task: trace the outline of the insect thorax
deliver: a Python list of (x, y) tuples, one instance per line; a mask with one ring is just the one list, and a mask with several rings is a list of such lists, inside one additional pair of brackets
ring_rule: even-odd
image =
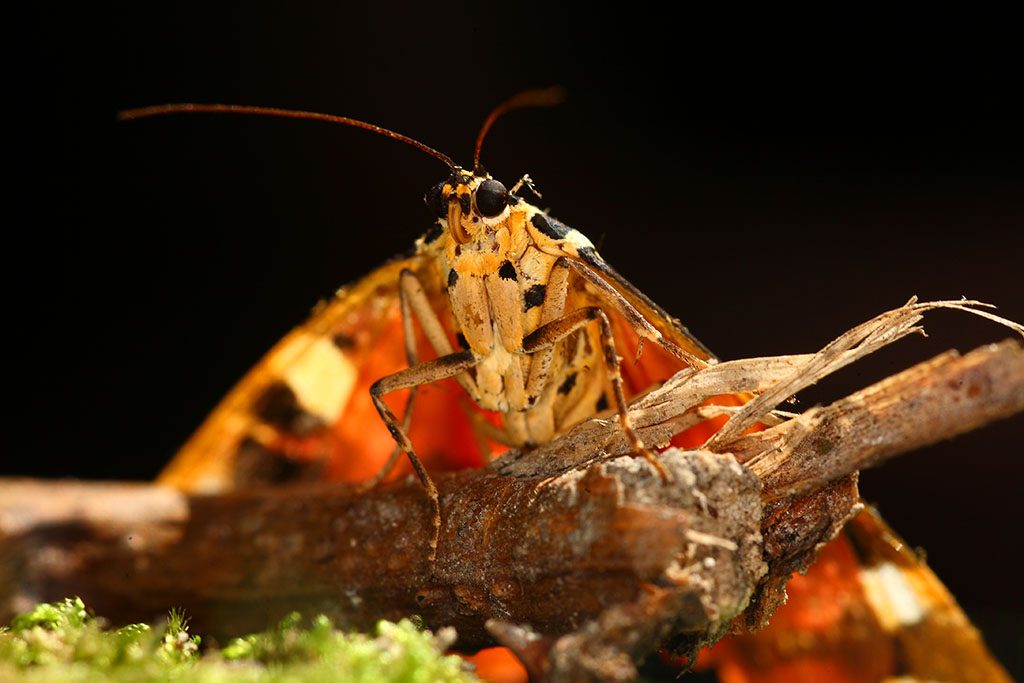
[[(593, 301), (583, 284), (570, 281), (566, 261), (593, 247), (583, 235), (550, 218), (526, 201), (509, 193), (496, 216), (485, 215), (497, 208), (492, 204), (481, 210), (481, 192), (496, 185), (503, 191), (504, 187), (490, 178), (457, 174), (431, 191), (443, 200), (433, 205), (438, 224), (418, 242), (420, 252), (435, 258), (452, 314), (451, 325), (460, 342), (480, 359), (466, 388), (482, 409), (503, 413), (507, 435), (516, 444), (545, 442), (581, 418), (589, 416), (605, 404), (606, 379), (599, 361), (600, 346), (594, 330), (584, 329), (559, 342), (542, 362), (523, 352), (524, 338), (546, 323)], [(544, 362), (543, 381), (534, 381), (532, 395), (526, 391), (533, 363)]]

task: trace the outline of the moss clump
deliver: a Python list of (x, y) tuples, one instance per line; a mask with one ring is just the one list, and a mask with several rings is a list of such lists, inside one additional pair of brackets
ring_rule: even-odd
[(116, 629), (105, 628), (104, 620), (92, 617), (81, 600), (75, 597), (58, 603), (43, 603), (13, 619), (9, 628), (0, 628), (0, 682), (61, 681), (143, 683), (151, 681), (192, 683), (275, 682), (299, 683), (342, 680), (355, 682), (386, 681), (409, 683), (476, 681), (460, 658), (442, 654), (451, 637), (435, 637), (406, 619), (398, 623), (378, 622), (376, 636), (344, 633), (334, 629), (329, 619), (318, 615), (307, 629), (298, 614), (291, 614), (273, 629), (234, 640), (221, 650), (212, 649), (199, 653), (200, 637), (189, 634), (187, 621), (180, 611), (171, 611), (165, 623), (157, 628), (135, 624)]

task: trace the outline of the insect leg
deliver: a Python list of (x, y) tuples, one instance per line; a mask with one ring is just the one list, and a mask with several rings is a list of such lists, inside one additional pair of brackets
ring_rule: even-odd
[[(568, 287), (569, 260), (561, 256), (554, 263), (546, 284), (545, 294), (541, 309), (540, 328), (564, 316)], [(526, 395), (531, 402), (535, 401), (540, 394), (547, 380), (554, 352), (554, 341), (532, 354), (530, 368), (526, 384)]]
[(618, 356), (616, 352), (610, 322), (604, 311), (598, 306), (588, 306), (574, 311), (556, 320), (542, 325), (524, 339), (523, 348), (526, 353), (532, 353), (550, 347), (591, 322), (597, 320), (603, 347), (603, 357), (608, 375), (611, 382), (621, 425), (635, 453), (642, 456), (654, 466), (662, 480), (667, 483), (672, 480), (671, 475), (661, 462), (647, 449), (633, 428), (628, 415), (628, 406), (624, 394)]
[[(405, 267), (398, 276), (398, 294), (401, 307), (401, 330), (406, 346), (406, 357), (411, 368), (417, 365), (420, 360), (420, 354), (416, 347), (416, 332), (413, 328), (414, 315), (419, 322), (424, 335), (438, 356), (448, 355), (453, 352), (452, 344), (447, 336), (415, 272)], [(372, 488), (384, 480), (394, 467), (401, 453), (400, 447), (396, 445), (387, 461), (373, 477), (362, 483), (361, 488), (365, 490)], [(401, 431), (408, 433), (413, 421), (413, 406), (416, 395), (416, 387), (412, 387), (406, 405), (406, 409), (401, 417)], [(455, 378), (471, 396), (476, 394), (472, 378), (467, 373), (462, 373)]]
[[(407, 355), (411, 353), (408, 365), (413, 366), (417, 361), (411, 356), (416, 354), (412, 323), (412, 315), (418, 320), (425, 336), (439, 357), (452, 354), (454, 350), (446, 332), (437, 314), (433, 309), (422, 285), (413, 271), (405, 268), (400, 275), (400, 291), (402, 299), (403, 330), (406, 340)], [(456, 375), (456, 381), (474, 398), (478, 393), (474, 382), (468, 373), (463, 372)]]
[[(400, 308), (405, 349), (409, 368), (419, 364), (419, 354), (417, 349), (413, 318), (418, 320), (428, 341), (439, 356), (445, 356), (451, 354), (453, 350), (445, 331), (432, 307), (422, 285), (414, 272), (407, 268), (401, 271), (399, 278)], [(386, 462), (373, 477), (361, 485), (362, 490), (372, 489), (385, 479), (395, 465), (402, 452), (397, 444)], [(401, 427), (403, 432), (408, 433), (411, 425), (412, 412), (418, 387), (412, 387), (404, 410)], [(461, 373), (456, 379), (473, 396), (472, 380), (467, 373)]]
[(478, 362), (472, 352), (467, 350), (420, 363), (377, 380), (370, 388), (371, 397), (377, 410), (399, 448), (406, 453), (431, 502), (433, 513), (433, 528), (430, 556), (433, 560), (440, 531), (440, 507), (437, 489), (422, 463), (416, 454), (409, 438), (398, 419), (387, 405), (382, 401), (383, 396), (394, 391), (410, 389), (452, 377), (473, 367)]
[[(417, 286), (418, 281), (410, 270), (404, 268), (399, 277), (400, 288), (399, 292), (404, 346), (409, 368), (419, 363), (419, 357), (413, 325), (413, 317), (410, 292), (407, 286), (408, 274)], [(386, 462), (371, 479), (364, 482), (361, 486), (361, 490), (369, 490), (377, 486), (392, 470), (402, 452), (401, 448), (396, 445)], [(401, 425), (402, 431), (408, 433), (411, 426), (412, 411), (417, 387), (413, 387), (406, 402)], [(443, 351), (438, 351), (439, 354), (451, 353), (450, 347)], [(422, 295), (422, 286), (419, 291)]]
[(590, 284), (598, 290), (602, 299), (609, 305), (622, 315), (639, 336), (641, 342), (645, 339), (653, 341), (661, 346), (691, 367), (696, 368), (707, 367), (708, 362), (686, 351), (673, 341), (665, 336), (649, 321), (624, 297), (617, 290), (595, 271), (579, 262), (571, 261), (570, 265)]

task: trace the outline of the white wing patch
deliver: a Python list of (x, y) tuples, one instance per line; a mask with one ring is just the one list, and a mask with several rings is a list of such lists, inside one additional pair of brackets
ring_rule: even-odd
[(890, 562), (885, 562), (879, 565), (861, 570), (859, 577), (867, 599), (884, 629), (890, 633), (922, 621), (928, 610), (928, 606), (922, 604), (918, 593), (903, 571), (896, 565)]
[(294, 392), (300, 404), (308, 411), (329, 423), (336, 421), (343, 413), (356, 381), (357, 375), (355, 367), (328, 338), (309, 335), (303, 335), (295, 342), (306, 347), (287, 367), (282, 378)]

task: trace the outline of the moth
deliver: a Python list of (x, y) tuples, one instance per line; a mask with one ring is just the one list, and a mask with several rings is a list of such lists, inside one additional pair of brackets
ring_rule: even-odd
[[(163, 471), (159, 481), (187, 491), (208, 493), (316, 477), (371, 485), (415, 471), (433, 504), (435, 529), (440, 522), (437, 494), (430, 473), (484, 465), (495, 452), (548, 442), (583, 420), (599, 415), (617, 418), (636, 452), (664, 474), (657, 460), (632, 429), (625, 409), (630, 399), (683, 369), (715, 363), (716, 357), (671, 316), (612, 268), (584, 235), (526, 200), (533, 184), (527, 175), (508, 188), (481, 165), (482, 142), (498, 116), (518, 107), (553, 104), (558, 94), (545, 90), (524, 92), (494, 109), (477, 136), (471, 171), (460, 167), (449, 157), (404, 135), (354, 119), (307, 112), (227, 105), (165, 105), (123, 112), (122, 119), (177, 112), (226, 112), (323, 120), (362, 128), (408, 143), (445, 163), (449, 173), (424, 196), (432, 223), (410, 252), (381, 266), (318, 306), (309, 319), (289, 333), (232, 389)], [(880, 680), (878, 675), (923, 675), (930, 671), (904, 652), (916, 627), (920, 643), (941, 641), (976, 662), (985, 676), (1000, 670), (942, 585), (878, 518), (864, 513), (822, 553), (822, 561), (794, 583), (793, 598), (766, 631), (726, 642), (710, 655), (724, 681), (815, 680)], [(722, 424), (723, 416), (676, 435), (673, 445), (698, 447)], [(842, 589), (848, 610), (832, 620), (814, 618)], [(886, 661), (873, 668), (862, 666), (864, 653), (886, 652)], [(713, 402), (739, 406), (746, 396), (720, 396)], [(935, 621), (948, 629), (919, 627)]]
[[(329, 119), (365, 128), (412, 144), (447, 164), (451, 174), (427, 192), (425, 200), (434, 222), (408, 255), (385, 264), (316, 309), (311, 318), (274, 347), (223, 401), (162, 474), (162, 480), (188, 490), (219, 491), (262, 478), (281, 479), (296, 475), (305, 462), (323, 470), (330, 479), (361, 480), (380, 460), (364, 453), (391, 451), (380, 471), (384, 476), (403, 451), (436, 506), (437, 494), (427, 469), (438, 465), (434, 441), (414, 424), (416, 413), (438, 414), (427, 399), (415, 399), (416, 389), (447, 381), (457, 383), (464, 398), (456, 404), (457, 391), (433, 397), (465, 422), (441, 430), (431, 421), (432, 431), (472, 437), (485, 460), (494, 445), (523, 448), (547, 442), (583, 419), (614, 409), (636, 452), (666, 473), (628, 423), (627, 397), (682, 368), (715, 362), (710, 352), (669, 315), (607, 264), (586, 237), (527, 201), (520, 191), (531, 186), (528, 175), (509, 188), (486, 172), (479, 158), (485, 135), (498, 116), (513, 108), (547, 103), (556, 96), (549, 90), (522, 93), (493, 111), (478, 136), (472, 171), (465, 170), (441, 153), (397, 133), (350, 119), (247, 107), (208, 105), (176, 105), (124, 112), (123, 119), (173, 111), (230, 111), (238, 113), (272, 113)], [(619, 353), (625, 349), (643, 361), (621, 374)], [(387, 398), (403, 390), (406, 394), (401, 418)], [(641, 354), (644, 341), (654, 342), (660, 351)], [(394, 449), (379, 448), (388, 437), (397, 442)], [(365, 416), (376, 411), (382, 430)]]

